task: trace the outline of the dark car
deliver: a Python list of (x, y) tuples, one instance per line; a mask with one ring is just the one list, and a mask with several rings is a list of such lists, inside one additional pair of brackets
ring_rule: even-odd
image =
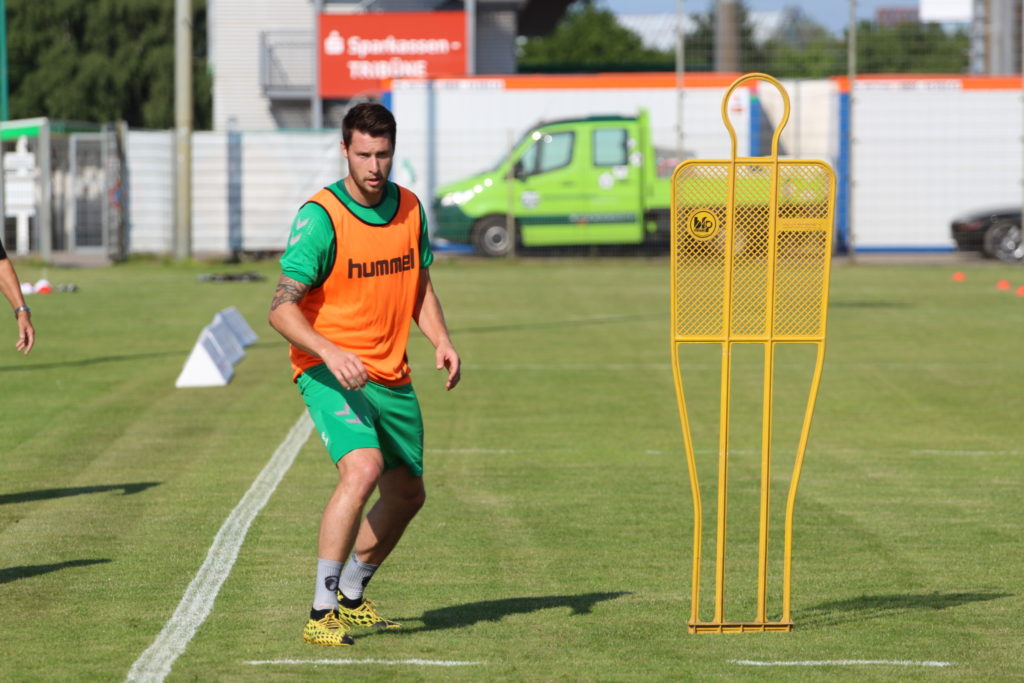
[(987, 257), (1013, 262), (1024, 260), (1024, 244), (1021, 232), (1021, 208), (1001, 208), (976, 211), (954, 219), (951, 224), (951, 234), (959, 249), (965, 251), (979, 251)]

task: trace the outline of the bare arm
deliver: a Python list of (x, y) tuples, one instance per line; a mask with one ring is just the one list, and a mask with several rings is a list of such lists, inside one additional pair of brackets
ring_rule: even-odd
[[(0, 261), (0, 290), (14, 310), (25, 305), (25, 301), (21, 291), (20, 284), (13, 265), (9, 259), (3, 257)], [(16, 345), (17, 349), (27, 355), (34, 344), (34, 329), (31, 322), (30, 314), (26, 309), (16, 314), (19, 331), (19, 336)]]
[(436, 369), (447, 368), (448, 376), (445, 385), (446, 390), (452, 390), (461, 380), (461, 360), (451, 341), (440, 302), (432, 285), (428, 269), (422, 269), (420, 278), (418, 295), (414, 318), (423, 333), (435, 348)]
[(309, 290), (310, 286), (281, 274), (272, 301), (268, 317), (269, 324), (293, 345), (322, 359), (326, 366), (346, 389), (358, 389), (364, 386), (369, 378), (365, 367), (357, 355), (338, 347), (316, 331), (302, 313), (298, 305), (301, 300)]

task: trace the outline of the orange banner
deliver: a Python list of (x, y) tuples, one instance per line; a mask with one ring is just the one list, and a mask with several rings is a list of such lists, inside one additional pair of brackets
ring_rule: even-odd
[(320, 96), (324, 98), (347, 98), (363, 92), (378, 90), (382, 80), (398, 78), (428, 78), (465, 75), (466, 71), (465, 26), (465, 13), (460, 11), (440, 11), (436, 12), (397, 12), (354, 14), (320, 14), (319, 44)]

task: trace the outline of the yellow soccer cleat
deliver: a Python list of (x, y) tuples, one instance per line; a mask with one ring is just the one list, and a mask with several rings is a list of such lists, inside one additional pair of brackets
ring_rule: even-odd
[(350, 646), (354, 644), (354, 640), (350, 634), (349, 629), (339, 618), (338, 611), (334, 610), (327, 612), (321, 619), (310, 618), (303, 631), (303, 638), (306, 643), (324, 646)]
[[(376, 610), (374, 603), (368, 599), (364, 599), (360, 605), (354, 608), (347, 608), (343, 605), (339, 605), (338, 612), (341, 623), (349, 627), (358, 627), (378, 629), (394, 629), (401, 628), (401, 624), (384, 619)], [(339, 591), (339, 601), (344, 597)]]

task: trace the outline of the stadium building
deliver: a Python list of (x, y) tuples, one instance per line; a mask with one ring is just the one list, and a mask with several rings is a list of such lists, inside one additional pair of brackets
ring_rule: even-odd
[(281, 0), (209, 0), (209, 61), (214, 72), (213, 129), (267, 130), (337, 126), (348, 101), (378, 97), (381, 78), (510, 74), (516, 71), (516, 37), (548, 34), (562, 17), (572, 0)]

